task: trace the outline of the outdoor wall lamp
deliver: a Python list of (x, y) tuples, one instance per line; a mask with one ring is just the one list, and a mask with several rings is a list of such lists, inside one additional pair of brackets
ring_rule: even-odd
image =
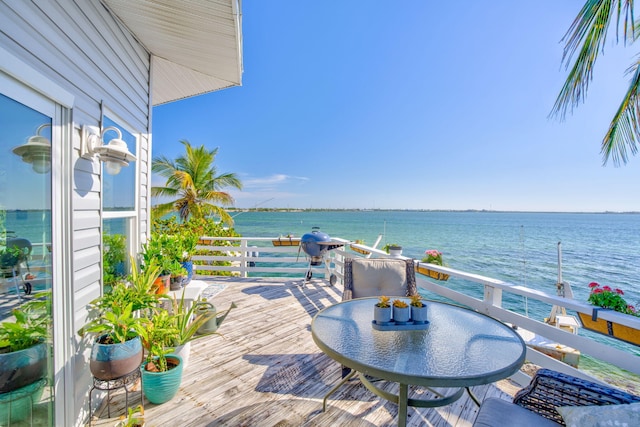
[[(120, 172), (123, 166), (128, 166), (130, 162), (135, 161), (136, 157), (128, 150), (126, 142), (122, 140), (122, 133), (117, 127), (108, 127), (101, 131), (98, 127), (92, 126), (84, 125), (82, 129), (81, 150), (81, 156), (87, 158), (97, 154), (99, 160), (105, 162), (105, 170), (107, 174), (116, 175)], [(114, 131), (118, 134), (117, 138), (113, 138), (106, 145), (104, 142), (104, 134), (109, 131)]]
[(22, 160), (23, 161), (32, 165), (32, 169), (37, 173), (44, 174), (51, 170), (51, 141), (46, 137), (39, 134), (45, 127), (51, 127), (51, 123), (46, 123), (41, 125), (37, 128), (36, 135), (29, 137), (26, 143), (16, 147), (12, 150), (14, 154), (21, 156)]

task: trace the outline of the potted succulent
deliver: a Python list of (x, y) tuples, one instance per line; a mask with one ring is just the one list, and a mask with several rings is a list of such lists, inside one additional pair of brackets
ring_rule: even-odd
[[(624, 292), (617, 288), (613, 289), (607, 285), (602, 286), (594, 281), (589, 284), (590, 291), (588, 302), (595, 306), (616, 311), (621, 313), (640, 317), (640, 312), (632, 305), (627, 303), (623, 296)], [(628, 342), (636, 345), (640, 345), (640, 332), (636, 329), (625, 325), (598, 318), (596, 309), (593, 315), (589, 315), (578, 311), (579, 317), (584, 328)]]
[(390, 323), (392, 318), (392, 310), (391, 305), (390, 298), (386, 296), (380, 296), (377, 302), (374, 307), (374, 319), (376, 323), (382, 325)]
[(404, 301), (399, 299), (393, 300), (393, 319), (397, 324), (401, 324), (406, 323), (410, 320), (411, 311), (409, 305)]
[(427, 319), (427, 307), (422, 301), (422, 297), (418, 294), (411, 296), (410, 306), (411, 308), (411, 319), (414, 323), (418, 324), (422, 324), (426, 323)]
[(51, 290), (34, 295), (33, 299), (24, 303), (18, 308), (13, 309), (14, 320), (3, 322), (0, 328), (0, 393), (7, 393), (34, 383), (45, 377), (48, 369), (47, 358), (49, 351), (47, 341), (51, 335)]
[[(440, 251), (433, 249), (427, 249), (422, 260), (423, 263), (432, 264), (442, 266), (444, 265), (442, 255)], [(432, 270), (425, 266), (418, 263), (417, 269), (419, 273), (427, 276), (437, 280), (446, 281), (451, 277), (447, 274), (439, 272)]]

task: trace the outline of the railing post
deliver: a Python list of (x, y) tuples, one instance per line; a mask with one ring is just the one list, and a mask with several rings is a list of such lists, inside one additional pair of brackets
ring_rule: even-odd
[(489, 307), (491, 306), (498, 307), (502, 307), (502, 289), (496, 288), (485, 283), (484, 288), (484, 303), (485, 301), (484, 310), (484, 314), (489, 314)]
[(247, 257), (248, 256), (247, 249), (247, 240), (243, 238), (240, 243), (241, 254), (241, 274), (244, 278), (248, 277), (248, 273), (247, 272), (248, 268)]

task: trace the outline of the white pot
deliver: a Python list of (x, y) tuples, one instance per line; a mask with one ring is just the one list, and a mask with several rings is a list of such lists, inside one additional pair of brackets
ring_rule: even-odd
[(191, 341), (186, 342), (188, 343), (175, 347), (174, 352), (174, 354), (176, 354), (180, 356), (182, 360), (183, 370), (183, 371), (187, 369), (189, 361), (190, 352), (191, 346)]

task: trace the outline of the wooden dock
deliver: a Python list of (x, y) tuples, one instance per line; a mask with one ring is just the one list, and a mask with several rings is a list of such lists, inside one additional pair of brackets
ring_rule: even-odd
[[(322, 412), (322, 400), (327, 391), (341, 378), (340, 365), (322, 353), (312, 340), (310, 326), (312, 318), (320, 309), (341, 301), (341, 290), (319, 279), (302, 286), (301, 279), (265, 278), (221, 278), (214, 281), (225, 285), (225, 289), (211, 300), (219, 311), (225, 310), (233, 300), (238, 306), (229, 315), (220, 330), (222, 336), (213, 335), (193, 342), (189, 365), (184, 374), (181, 387), (176, 397), (165, 404), (155, 405), (145, 401), (146, 426), (196, 427), (200, 426), (393, 426), (397, 424), (398, 406), (375, 396), (354, 379), (340, 389), (330, 398), (327, 412)], [(466, 394), (460, 400), (448, 406), (437, 408), (409, 408), (407, 424), (411, 426), (472, 426), (478, 409)], [(124, 398), (123, 394), (111, 394), (111, 418), (106, 418), (106, 400), (91, 425), (112, 427), (123, 412)], [(473, 391), (481, 400), (491, 395), (509, 399), (516, 388), (508, 381), (502, 381), (496, 385), (474, 387)], [(429, 392), (423, 388), (410, 389), (410, 397), (426, 397)], [(396, 384), (386, 384), (383, 388), (389, 391), (397, 389)], [(138, 402), (136, 392), (134, 402)]]

